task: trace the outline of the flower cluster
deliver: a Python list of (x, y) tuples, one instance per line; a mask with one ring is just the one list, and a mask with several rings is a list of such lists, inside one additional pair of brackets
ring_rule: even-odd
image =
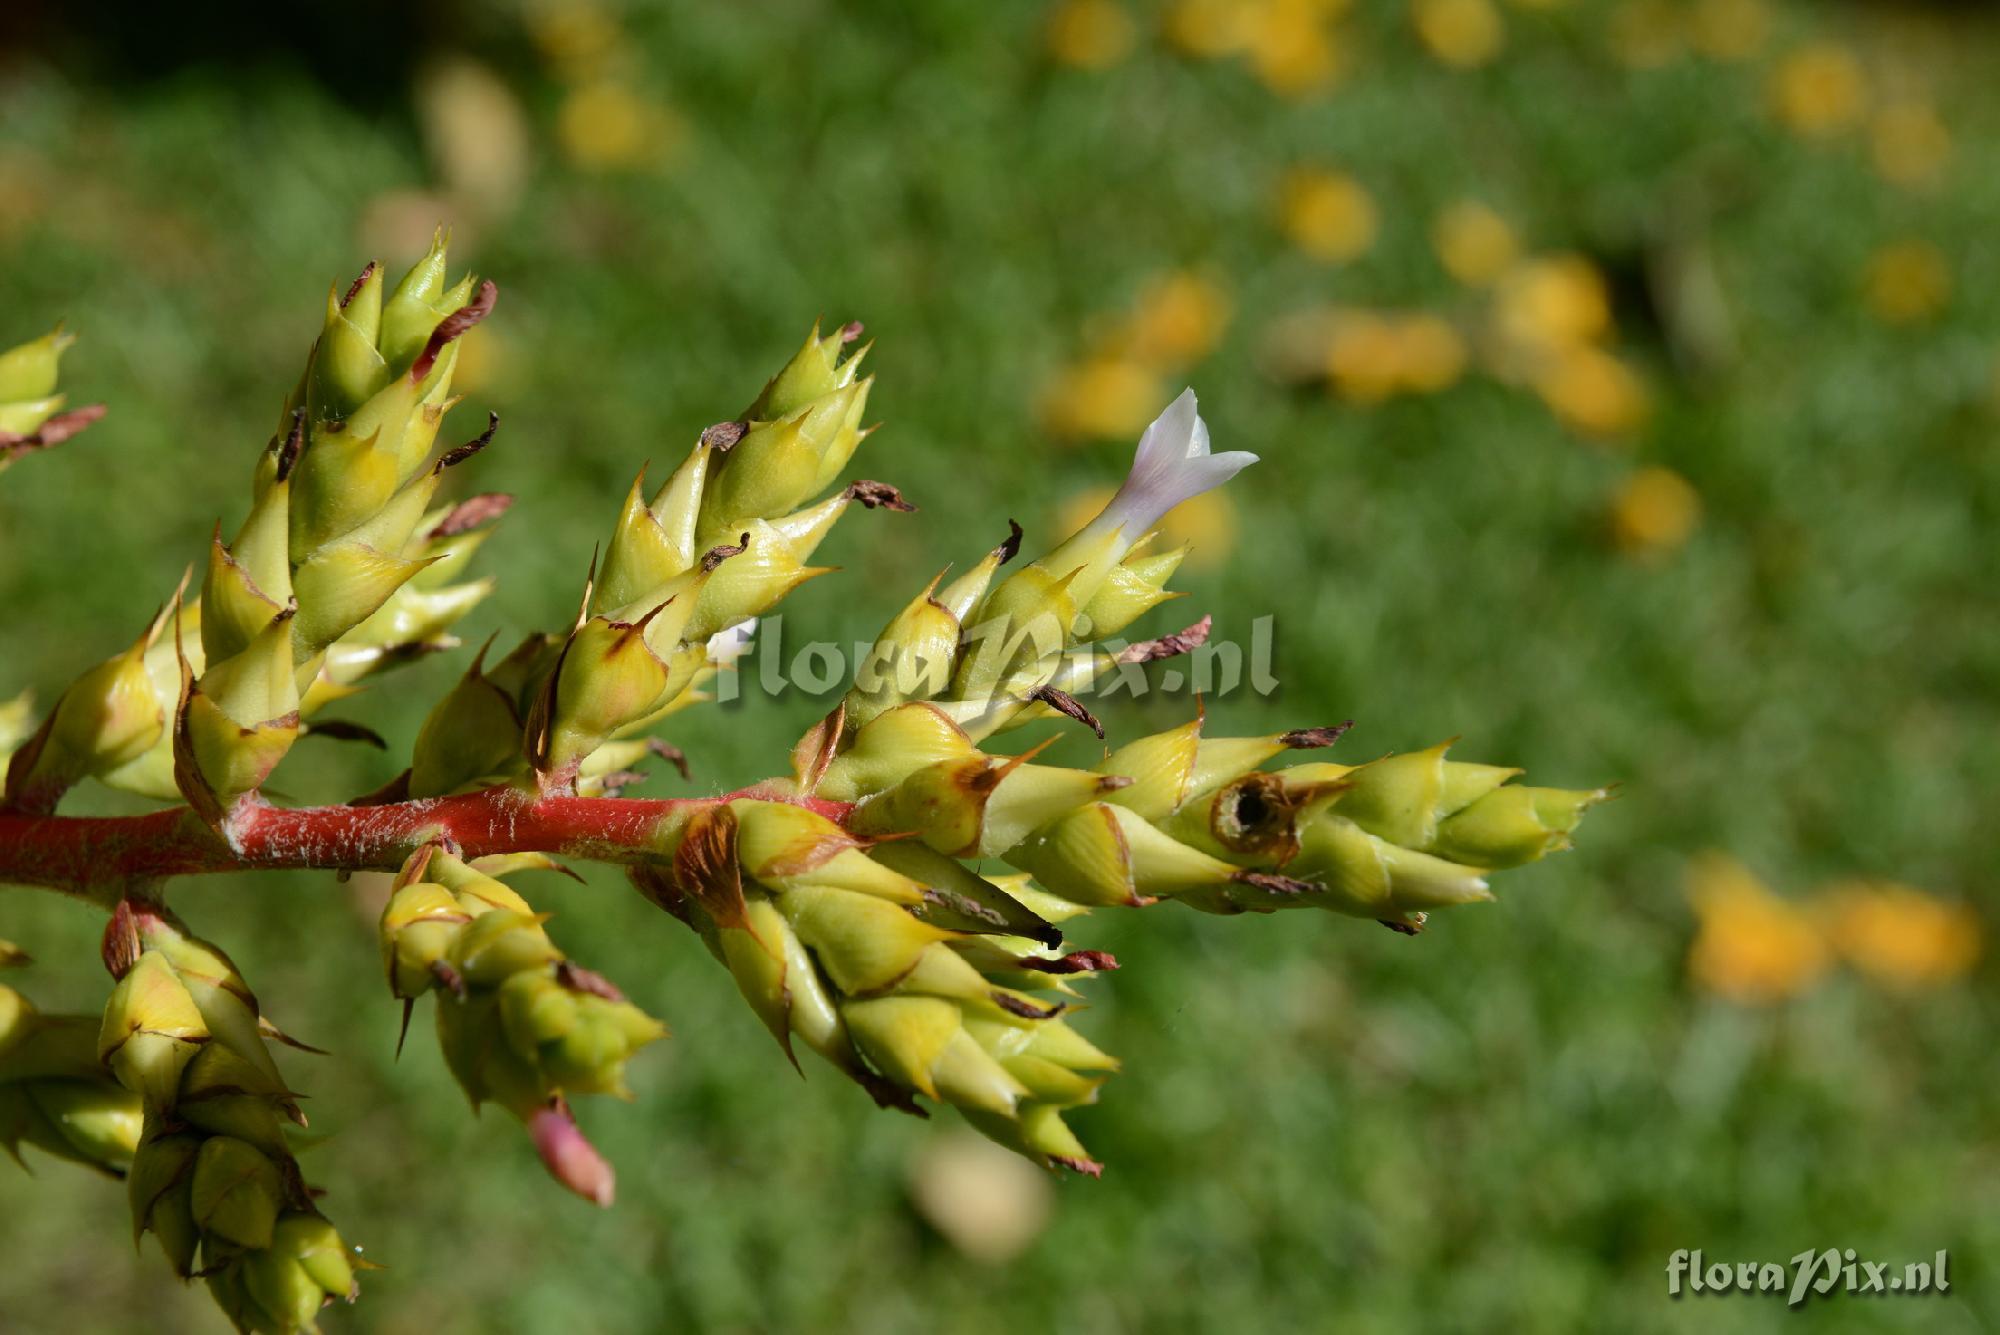
[[(280, 808), (261, 790), (303, 732), (354, 733), (319, 713), (398, 661), (455, 647), (450, 628), (492, 585), (460, 576), (508, 498), (439, 499), (450, 472), (490, 443), (495, 429), (439, 451), (459, 338), (494, 308), (493, 284), (448, 280), (442, 241), (392, 288), (374, 264), (328, 298), (322, 331), (255, 467), (247, 516), (226, 542), (218, 525), (196, 594), (183, 585), (127, 647), (73, 681), (38, 725), (24, 698), (0, 710), (0, 744), (12, 751), (0, 817), (0, 879), (65, 891), (111, 912), (102, 957), (114, 983), (102, 1019), (45, 1015), (0, 987), (0, 1140), (125, 1177), (136, 1231), (154, 1236), (177, 1275), (201, 1278), (239, 1330), (306, 1332), (327, 1302), (355, 1299), (360, 1263), (293, 1157), (301, 1097), (273, 1057), (284, 1038), (227, 955), (167, 907), (170, 877), (269, 868), (395, 871), (377, 929), (389, 990), (409, 1019), (428, 996), (445, 1062), (474, 1106), (496, 1102), (524, 1124), (549, 1174), (580, 1197), (609, 1205), (615, 1172), (579, 1129), (573, 1099), (628, 1094), (627, 1063), (667, 1032), (601, 976), (570, 960), (507, 876), (572, 856), (623, 863), (639, 892), (694, 931), (794, 1063), (809, 1049), (891, 1109), (949, 1103), (983, 1134), (1038, 1165), (1094, 1175), (1103, 1169), (1071, 1123), (1120, 1065), (1072, 1021), (1083, 985), (1117, 964), (1065, 935), (1092, 910), (1176, 901), (1211, 915), (1317, 907), (1416, 933), (1432, 909), (1491, 898), (1488, 876), (1558, 851), (1603, 791), (1526, 787), (1510, 768), (1451, 760), (1442, 746), (1350, 764), (1321, 760), (1264, 768), (1290, 752), (1331, 747), (1347, 725), (1230, 738), (1198, 718), (1069, 769), (987, 749), (999, 736), (1038, 724), (1106, 730), (1078, 698), (1096, 684), (1201, 645), (1211, 621), (1131, 644), (1121, 636), (1162, 603), (1188, 549), (1161, 544), (1163, 517), (1216, 491), (1257, 457), (1216, 451), (1190, 391), (1143, 430), (1129, 475), (1098, 511), (1036, 558), (1022, 561), (1020, 528), (955, 578), (938, 575), (888, 622), (838, 706), (794, 747), (788, 771), (735, 794), (652, 801), (616, 795), (644, 757), (679, 753), (652, 733), (700, 690), (761, 614), (815, 575), (813, 551), (849, 508), (913, 509), (891, 485), (840, 479), (869, 431), (859, 324), (813, 334), (740, 414), (705, 429), (656, 491), (634, 481), (566, 631), (530, 634), (504, 655), (482, 651), (427, 715), (398, 778), (342, 807)], [(1162, 369), (1200, 357), (1223, 315), (1185, 284), (1153, 295), (1122, 348)], [(41, 397), (15, 420), (47, 431), (56, 338), (0, 364), (0, 388)], [(153, 815), (78, 819), (56, 810), (87, 779), (175, 805)]]

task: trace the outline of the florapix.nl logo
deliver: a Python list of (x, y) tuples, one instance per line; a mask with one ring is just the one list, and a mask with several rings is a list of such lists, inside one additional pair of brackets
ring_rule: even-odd
[(1900, 1262), (1866, 1260), (1851, 1248), (1807, 1249), (1784, 1261), (1709, 1261), (1700, 1249), (1680, 1249), (1671, 1254), (1666, 1267), (1668, 1297), (1678, 1299), (1690, 1294), (1702, 1296), (1782, 1294), (1790, 1307), (1800, 1307), (1812, 1298), (1842, 1294), (1862, 1296), (1913, 1295), (1943, 1295), (1950, 1291), (1948, 1250), (1938, 1250), (1930, 1259)]

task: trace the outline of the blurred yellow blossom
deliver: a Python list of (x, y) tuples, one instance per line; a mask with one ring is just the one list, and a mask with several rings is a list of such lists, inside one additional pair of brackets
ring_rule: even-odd
[(1395, 326), (1395, 335), (1400, 345), (1402, 379), (1406, 387), (1417, 393), (1435, 393), (1454, 385), (1463, 374), (1467, 360), (1466, 342), (1452, 323), (1438, 315), (1420, 312), (1406, 316)]
[(1952, 982), (1968, 972), (1982, 952), (1980, 920), (1969, 906), (1945, 902), (1906, 885), (1858, 881), (1836, 885), (1821, 893), (1821, 914), (1828, 940), (1857, 970), (1878, 981), (1906, 989)]
[(1334, 391), (1348, 401), (1366, 405), (1386, 400), (1401, 387), (1402, 371), (1401, 348), (1390, 319), (1371, 311), (1346, 312), (1334, 328), (1326, 359), (1327, 376)]
[(1467, 200), (1453, 204), (1439, 214), (1432, 228), (1432, 244), (1445, 270), (1467, 286), (1485, 286), (1500, 276), (1516, 259), (1518, 247), (1512, 230), (1499, 214), (1479, 201)]
[[(1185, 545), (1189, 550), (1181, 568), (1190, 571), (1218, 568), (1225, 564), (1235, 545), (1238, 529), (1237, 511), (1225, 488), (1200, 494), (1169, 511), (1156, 525), (1158, 551), (1166, 551)], [(1071, 495), (1060, 504), (1052, 523), (1052, 532), (1072, 532), (1081, 528), (1099, 514), (1115, 493), (1112, 487), (1092, 487)]]
[(1513, 351), (1534, 358), (1602, 338), (1612, 329), (1609, 289), (1597, 267), (1581, 255), (1533, 256), (1513, 266), (1502, 276), (1494, 295), (1493, 317), (1496, 334)]
[(1232, 307), (1227, 293), (1211, 279), (1192, 272), (1177, 271), (1156, 279), (1143, 290), (1120, 342), (1129, 357), (1162, 370), (1178, 370), (1199, 361), (1211, 351), (1229, 322)]
[(1453, 324), (1439, 316), (1424, 312), (1407, 313), (1356, 310), (1339, 312), (1331, 322), (1324, 370), (1333, 392), (1350, 402), (1365, 405), (1380, 402), (1399, 393), (1433, 393), (1453, 385), (1463, 373), (1467, 358), (1464, 340)]
[(1083, 69), (1098, 70), (1112, 67), (1127, 57), (1135, 45), (1137, 34), (1136, 25), (1124, 6), (1112, 0), (1062, 0), (1051, 14), (1046, 33), (1047, 50), (1060, 63)]
[(1165, 402), (1165, 375), (1182, 371), (1208, 355), (1231, 318), (1230, 296), (1214, 280), (1192, 271), (1174, 271), (1156, 277), (1140, 292), (1129, 314), (1100, 328), (1079, 360), (1061, 372), (1047, 388), (1039, 405), (1044, 425), (1052, 434), (1068, 440), (1121, 439), (1140, 433)]
[(1871, 138), (1872, 158), (1878, 174), (1892, 183), (1904, 186), (1933, 185), (1941, 175), (1953, 149), (1950, 132), (1934, 110), (1924, 103), (1904, 102), (1884, 107), (1874, 120)]
[(1255, 75), (1272, 91), (1287, 97), (1304, 97), (1330, 88), (1342, 70), (1341, 51), (1335, 34), (1325, 20), (1325, 5), (1318, 0), (1267, 0), (1251, 7), (1248, 53)]
[(909, 1194), (917, 1213), (957, 1251), (977, 1262), (999, 1266), (1021, 1255), (1043, 1231), (1055, 1204), (1050, 1175), (1002, 1147), (972, 1132), (955, 1129), (925, 1140), (909, 1171)]
[(1484, 65), (1496, 56), (1504, 43), (1505, 33), (1501, 16), (1490, 0), (1412, 0), (1412, 15), (1420, 39), (1437, 59), (1454, 67), (1469, 68)]
[(1347, 174), (1314, 169), (1297, 169), (1287, 174), (1280, 195), (1280, 222), (1285, 235), (1298, 248), (1317, 259), (1337, 263), (1353, 260), (1369, 250), (1376, 238), (1379, 222), (1375, 203), (1364, 187)]
[(1768, 39), (1771, 26), (1770, 13), (1764, 0), (1696, 0), (1690, 18), (1691, 38), (1696, 49), (1710, 58), (1725, 61), (1740, 61), (1754, 56)]
[(621, 82), (607, 79), (578, 87), (565, 96), (558, 111), (558, 138), (567, 157), (581, 167), (596, 170), (634, 170), (661, 165), (679, 145), (684, 133), (680, 121), (671, 110)]
[(1042, 397), (1041, 414), (1046, 428), (1056, 436), (1070, 440), (1136, 438), (1167, 401), (1165, 383), (1155, 368), (1128, 357), (1098, 354), (1063, 371)]
[(1641, 377), (1615, 355), (1593, 345), (1579, 345), (1562, 350), (1535, 378), (1535, 387), (1545, 403), (1569, 429), (1594, 438), (1614, 438), (1629, 434), (1645, 420), (1650, 408), (1649, 394)]
[(1889, 324), (1908, 325), (1930, 320), (1942, 310), (1950, 297), (1950, 272), (1946, 258), (1936, 246), (1922, 239), (1908, 239), (1884, 245), (1870, 258), (1865, 281), (1865, 297), (1869, 310), (1879, 319)]
[(1787, 127), (1804, 136), (1827, 136), (1854, 126), (1864, 112), (1867, 98), (1867, 79), (1857, 59), (1846, 48), (1828, 41), (1803, 46), (1784, 57), (1771, 76), (1770, 92), (1775, 112)]
[(1658, 559), (1681, 549), (1700, 520), (1701, 506), (1699, 494), (1682, 476), (1664, 467), (1646, 467), (1631, 474), (1613, 498), (1607, 519), (1612, 542), (1625, 554), (1644, 559)]
[(1163, 28), (1170, 43), (1187, 55), (1211, 59), (1236, 54), (1249, 49), (1261, 6), (1244, 0), (1177, 0), (1166, 10)]
[(1829, 949), (1810, 913), (1777, 896), (1739, 862), (1725, 854), (1710, 851), (1694, 861), (1688, 872), (1687, 892), (1696, 915), (1698, 929), (1686, 963), (1691, 978), (1700, 987), (1742, 1004), (1774, 1003), (1800, 994), (1821, 978), (1831, 964)]

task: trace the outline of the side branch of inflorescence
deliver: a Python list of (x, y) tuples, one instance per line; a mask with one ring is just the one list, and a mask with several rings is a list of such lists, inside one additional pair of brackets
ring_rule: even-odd
[(103, 890), (179, 876), (282, 869), (393, 870), (416, 848), (436, 841), (464, 858), (531, 852), (608, 862), (641, 862), (668, 852), (673, 832), (696, 810), (745, 796), (796, 802), (838, 821), (847, 815), (847, 805), (792, 797), (772, 788), (756, 787), (705, 799), (648, 799), (541, 796), (519, 788), (495, 787), (468, 794), (367, 806), (275, 807), (253, 799), (240, 803), (213, 829), (185, 806), (131, 817), (76, 817), (0, 811), (0, 883), (37, 886), (97, 899)]

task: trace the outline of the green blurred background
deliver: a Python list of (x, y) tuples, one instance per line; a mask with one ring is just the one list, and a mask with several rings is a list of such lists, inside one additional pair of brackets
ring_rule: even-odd
[[(868, 321), (882, 429), (855, 467), (904, 487), (920, 514), (853, 514), (820, 553), (844, 568), (786, 603), (787, 640), (867, 638), (941, 564), (971, 559), (1018, 517), (1038, 542), (1077, 494), (1117, 481), (1134, 431), (1184, 382), (1196, 385), (1218, 444), (1265, 460), (1189, 523), (1205, 546), (1155, 630), (1212, 610), (1225, 636), (1275, 616), (1279, 693), (1209, 700), (1210, 716), (1246, 733), (1357, 718), (1345, 759), (1462, 736), (1461, 756), (1522, 764), (1542, 783), (1623, 782), (1568, 855), (1503, 878), (1500, 905), (1443, 914), (1416, 940), (1348, 920), (1097, 913), (1075, 935), (1120, 957), (1080, 1026), (1127, 1065), (1077, 1127), (1108, 1171), (1046, 1186), (969, 1147), (959, 1126), (889, 1117), (825, 1069), (798, 1080), (699, 945), (609, 874), (533, 886), (566, 946), (676, 1028), (635, 1066), (636, 1105), (582, 1110), (621, 1175), (617, 1208), (600, 1214), (551, 1186), (506, 1118), (472, 1119), (426, 1041), (394, 1062), (396, 1011), (380, 982), (366, 886), (305, 874), (185, 885), (176, 905), (231, 949), (279, 1022), (334, 1055), (286, 1059), (322, 1138), (303, 1157), (332, 1217), (381, 1264), (338, 1331), (1757, 1329), (1786, 1318), (1775, 1298), (1666, 1299), (1668, 1254), (1772, 1260), (1827, 1245), (1900, 1261), (1952, 1250), (1949, 1297), (1827, 1299), (1793, 1321), (1815, 1329), (1992, 1329), (2000, 1156), (1990, 1063), (1997, 980), (1976, 947), (1992, 903), (2000, 702), (1993, 526), (2000, 503), (2000, 18), (1986, 5), (1700, 0), (986, 4), (675, 3), (85, 10), (19, 3), (0, 23), (0, 344), (70, 323), (66, 388), (110, 418), (0, 484), (0, 697), (31, 686), (42, 699), (135, 633), (216, 521), (238, 522), (250, 468), (316, 330), (322, 289), (372, 257), (407, 263), (439, 220), (503, 298), (462, 375), (461, 436), (491, 407), (506, 423), (470, 483), (523, 497), (479, 561), (504, 579), (464, 632), (560, 625), (638, 464), (669, 465), (703, 425), (737, 412), (818, 316)], [(10, 1331), (217, 1330), (207, 1295), (130, 1256), (123, 1191), (42, 1159), (0, 1175), (0, 1326)], [(749, 697), (673, 720), (696, 780), (656, 777), (641, 793), (716, 792), (774, 773), (824, 700)], [(91, 911), (16, 891), (0, 896), (0, 926), (40, 961), (14, 980), (51, 1010), (102, 1004)], [(308, 741), (274, 782), (290, 800), (336, 800), (381, 783), (400, 759)], [(343, 711), (406, 743), (468, 650), (402, 670)], [(1158, 695), (1103, 711), (1123, 737), (1183, 721), (1192, 701)]]

